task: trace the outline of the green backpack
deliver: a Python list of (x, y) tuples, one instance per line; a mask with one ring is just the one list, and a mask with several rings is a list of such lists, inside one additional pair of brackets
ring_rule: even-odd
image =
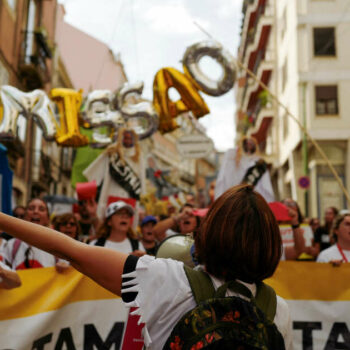
[[(235, 280), (224, 284), (216, 291), (209, 276), (204, 272), (194, 270), (184, 265), (186, 275), (190, 284), (197, 306), (185, 314), (175, 326), (163, 349), (179, 350), (216, 349), (224, 350), (228, 349), (247, 350), (269, 349), (284, 350), (285, 346), (283, 338), (273, 321), (275, 316), (277, 303), (276, 294), (272, 288), (263, 283), (257, 284), (257, 294), (255, 298), (247, 287)], [(227, 289), (244, 296), (246, 299), (237, 296), (225, 297)]]

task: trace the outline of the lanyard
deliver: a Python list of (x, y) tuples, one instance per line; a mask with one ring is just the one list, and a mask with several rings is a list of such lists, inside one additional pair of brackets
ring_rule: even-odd
[(337, 247), (339, 251), (339, 252), (342, 256), (344, 262), (345, 261), (347, 264), (348, 260), (345, 255), (342, 249), (337, 242)]

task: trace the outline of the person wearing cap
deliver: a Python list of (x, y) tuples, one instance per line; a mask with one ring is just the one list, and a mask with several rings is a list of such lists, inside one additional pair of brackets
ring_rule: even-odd
[(141, 222), (140, 226), (141, 230), (141, 242), (147, 254), (155, 256), (158, 246), (153, 231), (153, 227), (157, 224), (157, 220), (154, 216), (150, 215), (146, 216), (145, 216)]
[(110, 204), (107, 208), (105, 214), (105, 218), (97, 234), (97, 239), (90, 242), (89, 245), (102, 246), (121, 252), (128, 254), (132, 254), (137, 256), (141, 256), (145, 254), (145, 250), (142, 245), (135, 237), (135, 235), (131, 227), (134, 210), (132, 206), (123, 201), (118, 201)]

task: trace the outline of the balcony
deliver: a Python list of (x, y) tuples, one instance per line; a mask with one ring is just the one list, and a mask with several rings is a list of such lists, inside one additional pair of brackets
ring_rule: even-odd
[(244, 43), (243, 49), (241, 58), (243, 62), (245, 58), (248, 50), (248, 47), (256, 41), (257, 33), (259, 33), (261, 29), (261, 19), (265, 13), (266, 6), (267, 0), (259, 0), (258, 3), (256, 10), (254, 12), (250, 13), (248, 23), (246, 34), (246, 38), (242, 38), (242, 42), (245, 42)]
[(51, 76), (47, 63), (52, 57), (52, 53), (50, 48), (44, 31), (39, 29), (36, 31), (24, 31), (22, 37), (22, 47), (18, 70), (20, 79), (25, 89), (29, 91), (42, 88), (50, 80)]

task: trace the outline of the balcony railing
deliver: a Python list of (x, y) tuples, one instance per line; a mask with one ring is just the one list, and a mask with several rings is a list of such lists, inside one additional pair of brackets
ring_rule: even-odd
[(262, 15), (264, 14), (266, 5), (266, 1), (264, 1), (263, 4), (259, 5), (259, 6), (256, 13), (254, 22), (250, 29), (249, 30), (245, 44), (244, 48), (243, 53), (242, 59), (244, 59), (248, 47), (254, 40), (256, 33), (259, 21)]
[(23, 84), (29, 91), (38, 88), (43, 88), (46, 82), (50, 81), (50, 72), (47, 65), (47, 60), (52, 58), (52, 53), (47, 41), (46, 37), (43, 31), (37, 30), (39, 31), (24, 31), (22, 37), (22, 48), (19, 63), (19, 73)]

